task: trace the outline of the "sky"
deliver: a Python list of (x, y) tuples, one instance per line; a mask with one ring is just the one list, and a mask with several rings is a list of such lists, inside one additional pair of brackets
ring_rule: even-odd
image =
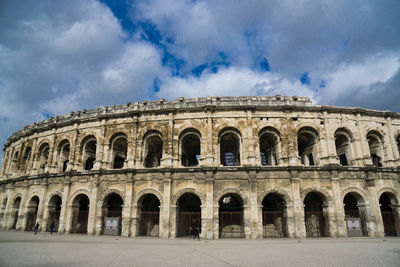
[(72, 111), (145, 100), (172, 99), (179, 97), (222, 96), (286, 95), (309, 96), (314, 104), (359, 107), (400, 112), (400, 0), (394, 0), (275, 0), (209, 0), (144, 0), (140, 1), (120, 0), (31, 0), (22, 1), (0, 0), (0, 147), (13, 132), (20, 130), (26, 125), (53, 116), (67, 114)]

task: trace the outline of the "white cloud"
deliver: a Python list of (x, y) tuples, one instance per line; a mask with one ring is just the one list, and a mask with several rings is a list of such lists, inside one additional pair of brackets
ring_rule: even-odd
[(382, 84), (386, 83), (398, 73), (400, 68), (400, 53), (381, 53), (370, 57), (369, 57), (360, 62), (347, 62), (339, 65), (336, 69), (326, 73), (324, 77), (323, 77), (326, 82), (325, 88), (321, 88), (320, 92), (318, 95), (318, 100), (321, 104), (327, 99), (330, 101), (334, 101), (345, 96), (352, 97), (358, 94), (367, 94), (372, 95), (379, 94), (382, 89)]
[(296, 95), (313, 97), (314, 93), (309, 87), (303, 85), (297, 80), (291, 81), (275, 73), (263, 72), (259, 72), (246, 68), (229, 67), (220, 69), (217, 73), (206, 72), (199, 77), (192, 76), (184, 78), (178, 77), (174, 77), (164, 82), (158, 94), (161, 97), (175, 98), (179, 96), (189, 97), (213, 95), (225, 96), (252, 95)]

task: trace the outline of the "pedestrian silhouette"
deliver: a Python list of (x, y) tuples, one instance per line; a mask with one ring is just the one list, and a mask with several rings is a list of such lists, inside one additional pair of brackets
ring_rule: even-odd
[(54, 229), (54, 225), (53, 221), (50, 225), (50, 234), (52, 235)]
[(39, 228), (39, 223), (36, 223), (34, 231), (36, 236), (37, 233)]

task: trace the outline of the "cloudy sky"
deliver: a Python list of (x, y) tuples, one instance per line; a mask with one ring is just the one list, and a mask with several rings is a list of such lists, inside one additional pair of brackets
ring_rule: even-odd
[(208, 1), (182, 0), (103, 0), (29, 1), (1, 0), (0, 5), (0, 146), (12, 132), (21, 129), (24, 125), (75, 110), (160, 98), (173, 99), (179, 96), (190, 97), (213, 95), (289, 95), (310, 96), (315, 104), (354, 106), (400, 112), (400, 0), (334, 0), (247, 0), (212, 0)]

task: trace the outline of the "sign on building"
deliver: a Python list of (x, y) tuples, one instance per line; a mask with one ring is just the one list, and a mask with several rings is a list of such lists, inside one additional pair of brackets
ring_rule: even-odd
[(346, 223), (349, 237), (354, 237), (363, 236), (363, 234), (361, 226), (361, 219), (356, 217), (347, 217), (346, 219)]
[(104, 235), (115, 235), (115, 236), (119, 235), (120, 231), (120, 217), (105, 217), (105, 222)]

